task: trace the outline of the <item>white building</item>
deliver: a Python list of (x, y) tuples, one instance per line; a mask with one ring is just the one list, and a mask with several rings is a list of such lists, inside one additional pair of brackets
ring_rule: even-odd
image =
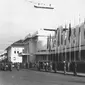
[(4, 52), (0, 54), (0, 61), (7, 59), (7, 51), (4, 51)]
[(16, 62), (22, 63), (22, 58), (23, 57), (19, 56), (19, 53), (23, 52), (24, 47), (23, 40), (18, 40), (20, 41), (15, 42), (7, 48), (6, 47), (7, 53), (8, 61), (11, 61), (13, 63), (18, 63)]

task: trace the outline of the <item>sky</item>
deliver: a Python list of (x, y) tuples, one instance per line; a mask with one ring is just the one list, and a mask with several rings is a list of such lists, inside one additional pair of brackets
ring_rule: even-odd
[[(0, 0), (0, 52), (1, 52), (7, 47), (14, 42), (20, 39), (24, 39), (27, 34), (32, 33), (33, 33), (39, 29), (46, 28), (55, 28), (55, 29), (59, 26), (61, 26), (59, 25), (65, 26), (66, 23), (67, 27), (69, 23), (72, 23), (72, 26), (74, 26), (80, 23), (81, 22), (83, 22), (85, 17), (85, 0)], [(53, 10), (47, 9), (42, 9), (34, 8), (34, 4), (35, 3), (40, 3), (51, 4), (54, 8)], [(30, 1), (35, 2), (33, 3), (32, 3), (28, 2)], [(79, 19), (80, 17), (80, 21), (79, 23)]]

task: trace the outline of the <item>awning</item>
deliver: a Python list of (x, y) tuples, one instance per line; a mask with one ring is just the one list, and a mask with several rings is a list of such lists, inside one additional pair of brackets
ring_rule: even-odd
[(27, 55), (31, 55), (28, 53), (21, 53), (18, 55), (22, 56)]
[(23, 55), (29, 56), (33, 56), (35, 54), (31, 53), (19, 53), (20, 56), (25, 56)]

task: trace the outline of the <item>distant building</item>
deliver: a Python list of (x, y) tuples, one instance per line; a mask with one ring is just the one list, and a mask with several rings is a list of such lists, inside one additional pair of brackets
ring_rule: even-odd
[(11, 61), (13, 63), (18, 63), (16, 62), (22, 63), (22, 58), (23, 57), (19, 56), (19, 53), (23, 52), (24, 47), (23, 40), (19, 40), (15, 42), (8, 47), (6, 48), (7, 52), (8, 61)]
[(4, 51), (4, 52), (0, 54), (0, 61), (5, 60), (7, 60), (7, 51)]

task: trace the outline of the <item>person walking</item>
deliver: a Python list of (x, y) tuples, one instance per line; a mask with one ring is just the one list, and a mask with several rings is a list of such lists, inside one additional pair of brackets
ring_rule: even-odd
[(26, 62), (26, 69), (28, 69), (28, 62)]
[(9, 70), (12, 71), (12, 62), (9, 62)]
[(66, 61), (64, 61), (64, 75), (66, 75)]
[(19, 72), (20, 66), (19, 61), (17, 64), (17, 69)]
[(77, 76), (77, 65), (75, 61), (74, 60), (73, 65), (74, 76)]

